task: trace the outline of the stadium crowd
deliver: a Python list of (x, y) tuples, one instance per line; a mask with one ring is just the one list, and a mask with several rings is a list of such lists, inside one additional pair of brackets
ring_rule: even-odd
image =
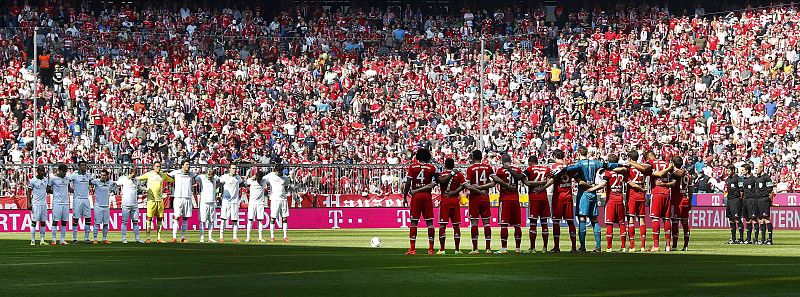
[[(187, 159), (199, 164), (241, 162), (404, 164), (416, 147), (431, 148), (436, 161), (449, 157), (466, 164), (468, 152), (483, 142), (488, 149), (490, 162), (499, 163), (500, 154), (507, 152), (520, 162), (531, 155), (547, 158), (554, 148), (573, 153), (579, 145), (586, 145), (595, 156), (632, 149), (656, 149), (664, 155), (688, 155), (695, 169), (712, 178), (708, 191), (723, 187), (724, 165), (761, 162), (778, 182), (778, 191), (800, 191), (797, 48), (800, 14), (795, 6), (777, 6), (707, 15), (700, 5), (691, 15), (677, 17), (664, 7), (642, 5), (555, 11), (556, 22), (547, 22), (544, 8), (506, 8), (478, 11), (465, 9), (457, 14), (431, 15), (410, 6), (400, 9), (351, 8), (347, 12), (304, 6), (281, 12), (272, 20), (264, 18), (261, 8), (209, 10), (195, 7), (134, 9), (125, 6), (97, 11), (52, 1), (37, 6), (12, 1), (4, 7), (0, 27), (0, 163), (33, 163), (34, 58), (39, 63), (39, 115), (37, 151), (39, 163), (76, 162), (123, 163), (180, 162)], [(480, 121), (480, 56), (485, 57), (484, 120)], [(41, 26), (37, 32), (38, 56), (33, 56), (33, 26)], [(476, 139), (482, 125), (488, 131), (482, 139)], [(485, 40), (485, 52), (480, 52), (480, 39)]]

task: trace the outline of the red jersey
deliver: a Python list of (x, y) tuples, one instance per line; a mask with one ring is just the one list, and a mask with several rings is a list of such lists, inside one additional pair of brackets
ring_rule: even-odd
[[(653, 176), (654, 173), (661, 171), (669, 167), (669, 163), (665, 161), (661, 160), (649, 160), (648, 162), (652, 167), (650, 178), (650, 185), (651, 193), (657, 193), (667, 195), (670, 193), (670, 189), (666, 187), (660, 186), (656, 186), (657, 177)], [(662, 182), (668, 182), (670, 178), (669, 175), (661, 178)]]
[[(482, 164), (474, 164), (467, 168), (466, 174), (466, 178), (469, 183), (473, 185), (480, 186), (488, 183), (490, 177), (494, 172), (490, 165)], [(480, 200), (489, 200), (489, 195), (474, 191), (470, 190), (469, 199), (477, 201)]]
[[(544, 182), (551, 177), (551, 168), (544, 165), (536, 165), (528, 168), (525, 173), (529, 181), (540, 182)], [(546, 191), (542, 191), (537, 193), (533, 193), (534, 187), (529, 187), (529, 200), (547, 200), (547, 195)]]
[[(646, 189), (644, 184), (645, 176), (649, 176), (651, 170), (648, 170), (648, 172), (643, 172), (635, 168), (631, 167), (628, 173), (628, 181), (639, 185), (642, 189)], [(645, 196), (646, 192), (639, 192), (631, 187), (627, 187), (628, 193), (629, 201), (645, 201)]]
[(558, 198), (560, 200), (565, 201), (567, 200), (572, 201), (572, 177), (565, 172), (561, 171), (566, 167), (562, 164), (555, 164), (550, 168), (554, 178), (553, 189), (553, 196)]
[(623, 195), (628, 178), (627, 173), (621, 174), (607, 169), (604, 173), (604, 178), (606, 181), (605, 191), (607, 196), (607, 202), (622, 203), (623, 201)]
[[(411, 189), (417, 189), (429, 184), (432, 182), (436, 175), (436, 171), (433, 165), (427, 163), (423, 164), (412, 164), (408, 169), (406, 178), (411, 180)], [(412, 195), (412, 197), (431, 197), (432, 188)]]
[[(518, 186), (519, 181), (505, 168), (502, 167), (497, 170), (496, 175), (498, 177), (504, 182), (509, 184), (513, 188), (509, 189), (499, 185), (499, 191), (500, 201), (519, 201)], [(510, 166), (510, 170), (521, 174), (521, 170)]]
[[(459, 199), (460, 195), (458, 193), (452, 196), (445, 195), (447, 192), (454, 191), (458, 189), (465, 181), (464, 175), (460, 172), (456, 171), (454, 176), (447, 183), (441, 184), (442, 194), (441, 205), (447, 207), (457, 207), (459, 203)], [(449, 170), (441, 173), (444, 176), (448, 176), (451, 174)]]
[(673, 186), (671, 190), (671, 195), (674, 199), (678, 199), (678, 197), (684, 198), (688, 198), (689, 189), (690, 183), (690, 178), (688, 172), (681, 178), (676, 178), (676, 182)]

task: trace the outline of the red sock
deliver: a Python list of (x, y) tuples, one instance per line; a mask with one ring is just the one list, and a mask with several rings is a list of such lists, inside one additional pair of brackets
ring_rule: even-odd
[(671, 245), (671, 239), (672, 241), (671, 234), (671, 225), (672, 225), (670, 220), (665, 220), (663, 223), (663, 227), (665, 235), (665, 245)]
[(553, 230), (554, 248), (558, 249), (559, 247), (560, 249), (560, 225), (561, 224), (554, 222), (553, 226)]
[(476, 225), (472, 225), (470, 228), (470, 232), (472, 243), (473, 249), (471, 250), (477, 250), (478, 246), (478, 226)]
[(440, 227), (439, 230), (439, 236), (440, 250), (445, 250), (445, 242), (446, 238), (445, 233), (446, 227)]
[(543, 245), (545, 251), (546, 251), (548, 247), (549, 235), (548, 227), (547, 227), (546, 223), (541, 226), (542, 231)]
[(611, 249), (612, 247), (613, 229), (613, 224), (607, 224), (606, 227), (606, 233), (607, 249)]
[(688, 219), (682, 219), (681, 222), (682, 227), (684, 236), (684, 243), (683, 247), (685, 248), (688, 247), (689, 242), (690, 238), (690, 228), (689, 224)]
[(416, 241), (417, 231), (417, 227), (413, 226), (409, 228), (410, 251), (411, 250), (415, 250)]
[(627, 235), (629, 239), (629, 245), (632, 249), (635, 248), (634, 240), (635, 231), (635, 227), (633, 223), (630, 223), (632, 224), (628, 226), (628, 233)]
[(486, 250), (490, 250), (491, 242), (491, 226), (489, 226), (488, 224), (484, 226), (484, 230), (486, 243)]
[(501, 226), (501, 247), (504, 249), (508, 248), (507, 247), (508, 236), (509, 236), (508, 228), (507, 226), (503, 226), (502, 228)]
[(460, 239), (461, 233), (460, 228), (458, 224), (457, 224), (453, 226), (454, 232), (454, 238), (455, 246), (455, 250), (460, 250)]
[(567, 222), (569, 230), (570, 237), (572, 246), (572, 250), (577, 250), (576, 241), (576, 228), (573, 221), (572, 220), (568, 220)]
[(433, 250), (434, 248), (434, 244), (435, 228), (432, 226), (428, 226), (428, 236), (429, 246), (429, 250)]
[(530, 230), (529, 228), (529, 233), (531, 248), (531, 250), (536, 250), (535, 245), (537, 234), (535, 225), (531, 225)]
[(641, 242), (641, 247), (645, 249), (647, 236), (646, 233), (646, 226), (645, 224), (641, 224), (639, 227)]
[(679, 220), (675, 219), (673, 219), (672, 222), (672, 226), (671, 230), (673, 230), (674, 234), (671, 234), (672, 240), (671, 245), (672, 243), (672, 249), (677, 249), (678, 241), (678, 234)]
[(652, 235), (654, 243), (654, 247), (658, 248), (659, 246), (660, 232), (660, 220), (657, 219), (652, 221)]
[(626, 224), (624, 221), (619, 223), (620, 236), (621, 240), (621, 248), (626, 248), (627, 244), (627, 231)]
[(516, 249), (520, 249), (521, 248), (521, 244), (522, 236), (521, 226), (514, 226), (514, 235), (515, 239)]

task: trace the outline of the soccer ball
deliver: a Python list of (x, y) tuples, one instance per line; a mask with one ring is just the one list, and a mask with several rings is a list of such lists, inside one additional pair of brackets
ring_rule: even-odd
[(371, 240), (371, 245), (373, 248), (377, 248), (381, 246), (381, 239), (377, 237), (373, 237)]

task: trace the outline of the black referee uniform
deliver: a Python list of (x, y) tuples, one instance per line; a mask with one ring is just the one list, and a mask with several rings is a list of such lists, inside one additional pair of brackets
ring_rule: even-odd
[[(743, 179), (743, 198), (744, 203), (743, 214), (748, 221), (747, 224), (747, 238), (746, 243), (752, 243), (752, 237), (753, 225), (759, 216), (758, 201), (759, 193), (757, 187), (757, 177), (750, 175)], [(758, 232), (757, 228), (756, 232)]]
[(743, 179), (735, 173), (734, 175), (730, 176), (725, 180), (727, 196), (726, 214), (730, 221), (731, 239), (728, 243), (731, 244), (737, 243), (736, 232), (738, 228), (739, 231), (738, 242), (743, 242), (744, 224), (741, 219), (742, 217), (743, 199), (742, 195)]
[[(773, 183), (769, 175), (763, 172), (760, 176), (756, 177), (757, 181), (758, 199), (759, 218), (761, 219), (760, 225), (761, 237), (761, 243), (766, 244), (772, 244), (772, 224), (770, 219), (771, 213), (771, 207), (772, 201), (771, 199), (773, 191)], [(769, 232), (769, 242), (767, 239), (767, 232)]]

